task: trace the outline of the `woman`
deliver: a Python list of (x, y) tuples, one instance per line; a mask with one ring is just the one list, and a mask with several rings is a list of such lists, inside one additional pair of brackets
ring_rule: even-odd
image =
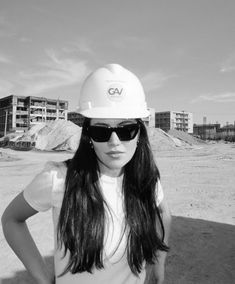
[[(148, 116), (144, 92), (141, 84), (135, 75), (118, 64), (109, 64), (97, 70), (86, 79), (81, 90), (78, 112), (85, 117), (79, 146), (73, 158), (64, 162), (58, 163), (53, 162), (47, 163), (43, 171), (37, 175), (29, 185), (12, 201), (3, 214), (2, 221), (5, 238), (26, 267), (39, 284), (60, 283), (108, 284), (144, 283), (146, 276), (146, 265), (153, 265), (157, 283), (163, 283), (164, 277), (164, 268), (171, 217), (164, 198), (160, 182), (160, 175), (153, 158), (145, 126), (141, 118)], [(28, 218), (40, 211), (51, 209), (53, 210), (53, 215), (55, 238), (55, 276), (47, 269), (42, 257), (32, 239), (25, 222)]]

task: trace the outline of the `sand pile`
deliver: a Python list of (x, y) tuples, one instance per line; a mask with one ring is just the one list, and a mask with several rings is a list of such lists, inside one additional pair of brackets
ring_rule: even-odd
[[(42, 150), (69, 150), (76, 151), (79, 141), (81, 132), (81, 128), (73, 123), (69, 121), (58, 120), (45, 125), (39, 131), (34, 133), (34, 128), (30, 131), (34, 135), (36, 143), (36, 148)], [(192, 145), (182, 139), (181, 140), (168, 134), (162, 130), (158, 128), (148, 128), (148, 132), (151, 145), (154, 150), (172, 150), (178, 147), (182, 147), (186, 148)]]
[(206, 143), (204, 141), (195, 137), (191, 135), (186, 132), (173, 129), (172, 129), (168, 131), (168, 134), (182, 141), (191, 145), (197, 145), (202, 143)]
[(150, 142), (151, 146), (154, 151), (167, 150), (172, 150), (176, 148), (177, 147), (187, 147), (188, 145), (187, 143), (176, 138), (168, 134), (161, 129), (159, 128), (147, 128)]

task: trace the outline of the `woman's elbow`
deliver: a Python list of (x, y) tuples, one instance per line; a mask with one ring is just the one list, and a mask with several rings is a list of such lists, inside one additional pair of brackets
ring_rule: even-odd
[(4, 230), (7, 224), (10, 220), (9, 216), (6, 211), (7, 210), (5, 210), (2, 215), (1, 218), (1, 222), (3, 230)]
[(5, 236), (7, 236), (8, 232), (12, 230), (10, 229), (13, 228), (16, 223), (17, 225), (17, 219), (13, 217), (15, 216), (11, 214), (9, 214), (9, 213), (7, 209), (6, 209), (2, 215), (1, 219), (2, 229)]

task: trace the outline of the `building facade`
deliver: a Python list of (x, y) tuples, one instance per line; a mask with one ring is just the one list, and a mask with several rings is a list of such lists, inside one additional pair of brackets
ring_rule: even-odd
[(0, 136), (7, 134), (5, 133), (23, 132), (28, 130), (31, 126), (45, 122), (58, 119), (63, 119), (67, 120), (68, 105), (68, 101), (63, 100), (49, 99), (41, 97), (29, 96), (26, 97), (24, 96), (11, 95), (0, 99)]
[(166, 132), (172, 129), (180, 130), (189, 133), (193, 133), (193, 114), (189, 112), (183, 111), (166, 111), (162, 112), (156, 112), (155, 115), (155, 126), (156, 128), (160, 128)]
[(194, 124), (193, 129), (194, 130), (193, 134), (205, 140), (221, 140), (219, 139), (230, 141), (235, 141), (235, 123), (221, 127), (219, 123), (215, 123), (217, 124)]
[(219, 128), (216, 135), (216, 139), (223, 139), (228, 141), (235, 142), (235, 121), (234, 124), (227, 125), (222, 127), (223, 128)]
[(68, 112), (68, 120), (81, 127), (82, 127), (83, 122), (84, 120), (84, 116), (83, 116), (80, 114), (76, 112)]
[(196, 137), (197, 136), (202, 139), (216, 139), (218, 130), (220, 129), (220, 124), (216, 124), (218, 123), (214, 124), (194, 124), (193, 129), (193, 133)]

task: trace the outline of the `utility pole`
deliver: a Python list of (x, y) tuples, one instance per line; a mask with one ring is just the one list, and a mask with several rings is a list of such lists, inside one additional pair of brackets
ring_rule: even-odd
[(8, 114), (8, 110), (5, 110), (6, 115), (5, 116), (5, 123), (4, 136), (6, 136), (7, 128), (7, 122)]

